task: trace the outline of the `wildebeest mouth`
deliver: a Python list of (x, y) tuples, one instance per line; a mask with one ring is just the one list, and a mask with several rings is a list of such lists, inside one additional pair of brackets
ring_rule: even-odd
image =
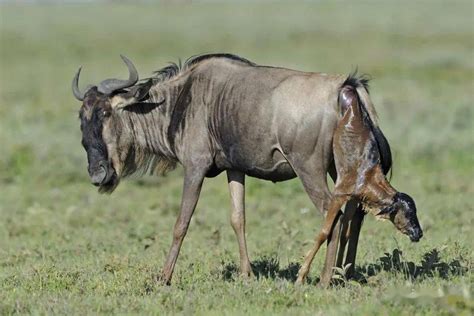
[(119, 181), (117, 174), (111, 163), (101, 162), (99, 167), (97, 171), (92, 175), (92, 182), (95, 186), (99, 187), (99, 193), (112, 193), (117, 186)]
[(107, 183), (111, 180), (115, 173), (115, 169), (110, 165), (112, 164), (104, 160), (103, 160), (99, 162), (97, 167), (95, 168), (93, 172), (90, 172), (91, 179), (91, 183), (96, 186), (101, 186)]
[(112, 169), (111, 176), (108, 177), (107, 181), (104, 182), (99, 185), (99, 190), (98, 188), (99, 193), (111, 194), (115, 189), (118, 186), (119, 180), (115, 171), (115, 170)]

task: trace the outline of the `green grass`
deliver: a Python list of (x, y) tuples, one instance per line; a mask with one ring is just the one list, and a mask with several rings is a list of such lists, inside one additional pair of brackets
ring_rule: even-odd
[[(438, 314), (473, 314), (472, 292), (472, 228), (474, 197), (473, 71), (474, 67), (473, 2), (408, 2), (398, 3), (364, 2), (355, 4), (307, 3), (265, 3), (177, 5), (82, 5), (0, 6), (0, 314), (96, 314), (109, 313), (134, 314), (335, 314), (387, 315)], [(240, 280), (235, 272), (238, 259), (237, 243), (229, 223), (229, 204), (225, 176), (207, 180), (182, 250), (171, 287), (159, 287), (152, 279), (160, 270), (171, 240), (171, 231), (179, 208), (182, 174), (180, 168), (166, 177), (124, 181), (112, 196), (100, 196), (89, 183), (77, 116), (79, 104), (72, 96), (69, 84), (78, 66), (84, 65), (82, 85), (112, 76), (124, 76), (126, 72), (119, 58), (120, 52), (131, 57), (143, 77), (169, 62), (203, 52), (234, 52), (256, 62), (313, 71), (348, 73), (356, 67), (374, 77), (371, 89), (384, 132), (392, 144), (395, 159), (393, 185), (415, 197), (426, 236), (416, 245), (396, 232), (391, 224), (368, 219), (363, 227), (358, 258), (358, 269), (367, 282), (348, 281), (323, 291), (315, 285), (325, 254), (319, 252), (310, 275), (312, 282), (298, 289), (290, 280), (323, 220), (311, 204), (298, 180), (277, 184), (247, 179), (247, 233), (250, 255), (259, 278), (248, 281)]]

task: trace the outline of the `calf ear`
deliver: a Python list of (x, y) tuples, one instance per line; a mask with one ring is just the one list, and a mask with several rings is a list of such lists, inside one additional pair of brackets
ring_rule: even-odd
[(391, 213), (396, 209), (395, 204), (390, 204), (392, 205), (387, 206), (380, 210), (379, 214), (378, 212), (377, 215), (391, 214), (389, 213)]
[(398, 191), (394, 196), (391, 204), (381, 209), (379, 213), (377, 215), (389, 214), (392, 213), (400, 208), (400, 194)]
[(111, 104), (114, 109), (120, 109), (135, 103), (137, 103), (145, 99), (148, 95), (151, 87), (153, 83), (151, 79), (146, 82), (142, 84), (137, 85), (133, 87), (128, 91), (124, 93), (116, 95), (111, 99)]

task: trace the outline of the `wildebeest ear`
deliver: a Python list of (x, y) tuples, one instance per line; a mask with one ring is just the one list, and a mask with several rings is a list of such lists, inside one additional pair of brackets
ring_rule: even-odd
[(143, 84), (134, 87), (127, 93), (130, 94), (136, 101), (140, 101), (144, 99), (148, 94), (151, 87), (153, 83), (151, 79), (149, 80)]
[(147, 97), (150, 89), (152, 85), (152, 80), (149, 80), (146, 82), (133, 87), (128, 91), (124, 93), (119, 94), (111, 98), (112, 107), (116, 109), (120, 109), (132, 104), (137, 103), (141, 101)]

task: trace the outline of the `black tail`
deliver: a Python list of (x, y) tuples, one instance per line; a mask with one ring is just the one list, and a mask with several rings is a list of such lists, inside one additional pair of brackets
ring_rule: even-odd
[(382, 169), (385, 175), (387, 175), (392, 168), (392, 155), (390, 146), (386, 138), (382, 132), (379, 127), (373, 127), (372, 131), (376, 140), (380, 154), (381, 159), (381, 163)]

